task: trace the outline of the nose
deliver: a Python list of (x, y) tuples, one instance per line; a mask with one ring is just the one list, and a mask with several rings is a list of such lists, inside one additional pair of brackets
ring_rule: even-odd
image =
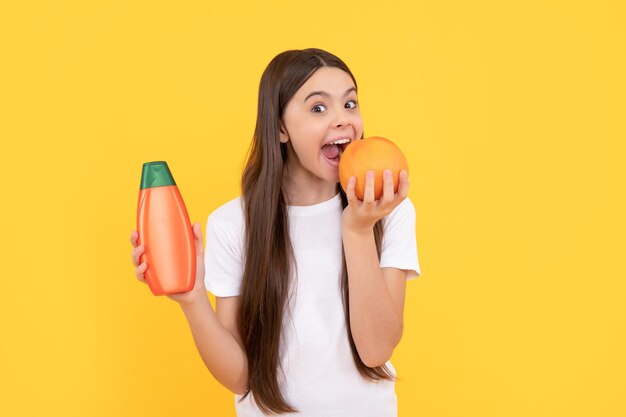
[(350, 120), (350, 116), (342, 109), (341, 109), (335, 113), (335, 116), (333, 120), (333, 127), (338, 128), (346, 127), (347, 126), (351, 124)]

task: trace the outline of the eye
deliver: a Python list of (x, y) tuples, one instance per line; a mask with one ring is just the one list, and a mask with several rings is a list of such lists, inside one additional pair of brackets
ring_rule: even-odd
[(318, 104), (319, 105), (315, 105), (312, 109), (313, 112), (321, 113), (324, 110), (316, 110), (321, 108), (324, 109), (325, 109), (325, 107), (324, 105)]
[(355, 100), (351, 100), (346, 103), (346, 108), (353, 109), (357, 107), (357, 101)]

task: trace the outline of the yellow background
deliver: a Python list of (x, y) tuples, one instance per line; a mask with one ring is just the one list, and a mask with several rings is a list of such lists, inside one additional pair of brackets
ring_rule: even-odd
[(234, 416), (232, 397), (205, 369), (179, 306), (136, 282), (130, 256), (142, 162), (167, 160), (193, 219), (204, 227), (208, 213), (238, 194), (241, 169), (254, 127), (258, 81), (271, 58), (285, 49), (319, 47), (341, 56), (357, 76), (366, 134), (392, 137), (406, 153), (411, 167), (410, 197), (416, 205), (418, 245), (422, 276), (408, 285), (404, 336), (392, 359), (402, 380), (396, 384), (401, 417), (626, 416), (625, 194), (626, 165), (625, 10), (623, 1), (336, 2), (115, 1), (6, 1), (0, 7), (1, 270), (0, 415), (9, 416)]

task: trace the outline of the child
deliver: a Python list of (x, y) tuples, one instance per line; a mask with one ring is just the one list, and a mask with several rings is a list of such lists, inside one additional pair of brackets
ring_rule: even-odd
[[(415, 236), (415, 209), (407, 196), (409, 184), (406, 173), (401, 174), (398, 192), (394, 194), (391, 172), (384, 172), (384, 196), (374, 201), (373, 176), (367, 175), (363, 202), (355, 197), (355, 177), (350, 180), (345, 194), (338, 182), (338, 160), (348, 142), (364, 138), (355, 78), (340, 58), (319, 49), (289, 50), (277, 55), (264, 71), (260, 84), (257, 120), (249, 157), (243, 174), (241, 195), (218, 208), (208, 217), (206, 251), (203, 250), (200, 224), (193, 223), (197, 254), (197, 275), (193, 291), (167, 296), (180, 303), (204, 363), (217, 380), (234, 393), (237, 416), (244, 417), (274, 414), (308, 417), (384, 417), (397, 416), (397, 399), (394, 391), (395, 371), (389, 360), (402, 335), (406, 280), (420, 275)], [(145, 248), (136, 244), (137, 232), (130, 234), (137, 279), (145, 283), (143, 275), (148, 266), (138, 260)], [(217, 297), (214, 313), (206, 293), (207, 289)]]

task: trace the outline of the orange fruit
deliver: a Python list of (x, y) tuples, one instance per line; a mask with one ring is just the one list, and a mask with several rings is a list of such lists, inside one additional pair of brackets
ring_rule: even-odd
[(408, 171), (408, 166), (406, 158), (400, 149), (391, 140), (381, 137), (370, 137), (360, 140), (354, 141), (348, 145), (342, 154), (339, 164), (339, 176), (342, 187), (346, 192), (348, 181), (352, 175), (357, 178), (355, 189), (355, 194), (362, 201), (364, 197), (365, 176), (367, 171), (375, 171), (374, 188), (375, 200), (380, 199), (383, 194), (383, 170), (390, 169), (393, 175), (394, 193), (398, 191), (399, 185), (399, 175), (402, 170)]

